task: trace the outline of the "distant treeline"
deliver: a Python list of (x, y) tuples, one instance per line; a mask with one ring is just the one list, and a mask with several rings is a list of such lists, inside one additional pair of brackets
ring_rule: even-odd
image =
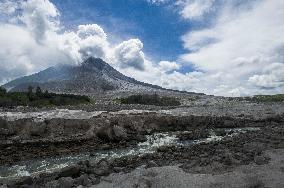
[(33, 106), (37, 107), (46, 106), (53, 106), (70, 105), (74, 105), (82, 103), (88, 103), (90, 102), (90, 98), (86, 96), (75, 95), (71, 94), (61, 94), (49, 93), (47, 90), (43, 93), (40, 87), (36, 88), (35, 92), (33, 92), (34, 88), (30, 86), (29, 85), (28, 92), (7, 92), (5, 88), (0, 87), (0, 107), (5, 107), (10, 108), (8, 107), (23, 106)]
[(284, 94), (278, 94), (274, 95), (256, 95), (249, 99), (256, 102), (283, 102), (284, 100)]
[(132, 95), (128, 97), (124, 98), (121, 98), (120, 100), (122, 104), (141, 104), (148, 105), (165, 106), (177, 106), (181, 105), (180, 101), (177, 99), (173, 97), (160, 97), (159, 95), (155, 94), (151, 95), (147, 94), (143, 95)]
[(252, 102), (284, 102), (284, 94), (277, 94), (273, 95), (258, 95), (242, 97), (230, 97), (227, 99), (232, 100), (249, 101)]

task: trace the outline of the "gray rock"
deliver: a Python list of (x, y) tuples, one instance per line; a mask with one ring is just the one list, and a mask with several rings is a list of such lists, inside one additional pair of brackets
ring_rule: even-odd
[(58, 174), (58, 178), (65, 177), (72, 177), (74, 178), (79, 177), (80, 173), (81, 170), (79, 166), (70, 166), (63, 168)]
[(252, 142), (253, 143), (248, 143), (244, 144), (243, 149), (246, 153), (252, 153), (256, 155), (260, 154), (263, 150), (264, 152), (264, 148), (265, 148), (263, 144), (262, 143)]
[(127, 138), (127, 134), (125, 129), (121, 127), (117, 126), (113, 126), (113, 134), (114, 132), (115, 139), (120, 140), (126, 139)]
[(99, 176), (102, 176), (107, 175), (111, 173), (111, 168), (110, 170), (109, 164), (106, 160), (103, 160), (99, 161), (95, 167), (94, 171), (94, 175), (95, 174)]
[(3, 119), (0, 118), (0, 126), (1, 128), (6, 127), (7, 127), (7, 121)]
[(123, 140), (127, 138), (127, 134), (125, 129), (121, 127), (114, 125), (116, 126), (114, 126), (107, 125), (102, 127), (97, 130), (95, 135), (99, 138), (108, 141), (119, 141)]
[(230, 120), (224, 120), (223, 126), (226, 127), (235, 127), (235, 125), (234, 121)]
[(47, 188), (59, 188), (59, 184), (57, 180), (55, 180), (53, 181), (47, 182), (45, 186)]
[(76, 178), (75, 182), (77, 186), (78, 185), (81, 185), (86, 186), (91, 184), (93, 182), (89, 179), (88, 175), (84, 174), (84, 175), (79, 176), (81, 177)]
[(101, 127), (97, 130), (95, 135), (99, 138), (103, 140), (110, 141), (114, 140), (113, 139), (113, 136), (111, 127), (109, 126), (105, 126)]
[(117, 173), (122, 171), (124, 168), (122, 167), (115, 167), (113, 168), (114, 172), (116, 172)]
[(218, 171), (224, 168), (224, 165), (223, 164), (219, 162), (213, 161), (210, 165), (212, 169), (212, 170), (217, 171)]
[(150, 180), (144, 177), (140, 179), (139, 179), (135, 186), (138, 188), (151, 188), (151, 184), (152, 185)]
[(18, 184), (23, 185), (31, 185), (33, 182), (33, 178), (29, 176), (24, 176), (26, 177), (22, 177)]
[(179, 138), (182, 140), (195, 140), (200, 139), (207, 138), (209, 137), (209, 133), (208, 129), (195, 129), (195, 130), (188, 132), (184, 132), (179, 135)]
[(99, 183), (100, 182), (100, 178), (96, 177), (94, 174), (90, 174), (89, 176), (89, 180), (90, 179), (92, 184), (94, 185)]
[(267, 157), (266, 159), (264, 156), (255, 156), (254, 158), (254, 162), (258, 165), (263, 165), (268, 163)]
[(58, 184), (60, 188), (71, 188), (72, 187), (74, 183), (74, 179), (73, 179), (70, 177), (62, 177), (64, 178), (60, 178), (58, 181)]
[(30, 132), (31, 136), (43, 136), (45, 134), (46, 130), (46, 126), (45, 124), (41, 124), (41, 125), (36, 124), (32, 126)]
[(235, 159), (233, 154), (229, 152), (226, 152), (224, 155), (224, 159), (223, 160), (224, 164), (229, 165), (235, 165), (240, 163), (240, 161), (236, 159)]
[(15, 136), (11, 138), (10, 139), (10, 140), (15, 141), (16, 141), (16, 142), (21, 140), (21, 137), (19, 136)]
[(218, 136), (226, 136), (227, 133), (226, 132), (224, 129), (219, 129), (221, 130), (215, 130), (215, 134)]
[(149, 161), (147, 167), (157, 167), (158, 166), (156, 162), (152, 161)]
[(9, 130), (10, 129), (0, 128), (0, 135), (8, 136), (12, 134), (14, 134)]

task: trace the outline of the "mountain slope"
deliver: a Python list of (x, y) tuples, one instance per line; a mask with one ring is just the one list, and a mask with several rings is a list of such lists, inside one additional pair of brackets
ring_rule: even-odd
[(12, 81), (2, 86), (13, 91), (26, 91), (29, 85), (36, 87), (36, 86), (40, 86), (43, 90), (47, 90), (52, 92), (67, 93), (94, 93), (106, 91), (111, 90), (134, 91), (141, 90), (149, 90), (164, 89), (160, 87), (153, 85), (140, 82), (132, 78), (126, 76), (116, 70), (108, 64), (102, 60), (98, 58), (91, 57), (86, 60), (79, 66), (73, 66), (67, 65), (49, 68), (38, 73), (32, 75), (19, 78)]

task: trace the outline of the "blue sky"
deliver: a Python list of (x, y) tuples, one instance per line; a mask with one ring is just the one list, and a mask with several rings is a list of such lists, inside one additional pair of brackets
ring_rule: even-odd
[(101, 58), (126, 75), (142, 81), (162, 86), (162, 87), (225, 96), (240, 96), (258, 94), (272, 94), (284, 92), (284, 58), (283, 54), (284, 38), (284, 0), (158, 0), (27, 0), (23, 1), (13, 0), (0, 0), (0, 83), (4, 83), (12, 79), (40, 71), (49, 67), (64, 64), (79, 65), (87, 56), (93, 56)]
[[(68, 0), (51, 0), (61, 12), (61, 19), (66, 27), (67, 28), (74, 28), (81, 24), (87, 24), (96, 23), (103, 27), (104, 30), (112, 37), (118, 37), (123, 40), (126, 40), (130, 38), (138, 38), (143, 41), (145, 54), (147, 54), (156, 61), (164, 60), (166, 59), (172, 61), (176, 60), (180, 54), (185, 53), (180, 36), (187, 32), (191, 26), (191, 22), (188, 21), (179, 17), (177, 11), (175, 11), (173, 6), (169, 4), (159, 5), (152, 4), (142, 0), (95, 0), (97, 1), (89, 0), (80, 1)], [(117, 40), (117, 38), (113, 38), (112, 40)]]

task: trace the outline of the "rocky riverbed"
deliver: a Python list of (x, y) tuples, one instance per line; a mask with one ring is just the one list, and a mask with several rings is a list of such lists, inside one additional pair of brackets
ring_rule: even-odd
[(218, 99), (218, 102), (197, 102), (192, 106), (186, 106), (170, 109), (157, 109), (125, 110), (112, 112), (108, 111), (87, 111), (80, 109), (52, 109), (22, 112), (17, 110), (0, 112), (0, 183), (4, 187), (163, 187), (283, 187), (284, 171), (284, 163), (281, 159), (284, 155), (284, 105), (280, 103), (261, 104), (244, 102), (240, 103), (228, 101), (221, 104), (222, 99)]
[[(136, 186), (161, 187), (174, 185), (172, 183), (180, 179), (185, 181), (178, 181), (179, 187), (186, 187), (186, 185), (196, 185), (196, 187), (268, 187), (265, 185), (270, 185), (270, 187), (279, 187), (283, 186), (283, 162), (282, 158), (284, 153), (284, 129), (275, 125), (269, 128), (253, 129), (249, 128), (231, 130), (225, 129), (226, 135), (219, 130), (213, 135), (209, 135), (209, 137), (197, 140), (187, 140), (179, 134), (157, 134), (152, 137), (153, 142), (149, 144), (144, 143), (146, 146), (143, 148), (142, 142), (136, 151), (132, 147), (133, 152), (128, 151), (128, 153), (121, 150), (116, 153), (112, 150), (107, 153), (94, 153), (86, 155), (75, 155), (64, 158), (53, 158), (57, 163), (56, 168), (31, 174), (28, 170), (27, 165), (24, 170), (22, 162), (22, 172), (26, 171), (19, 180), (9, 185), (12, 187), (20, 187), (24, 185), (34, 187), (76, 187), (81, 185), (88, 187), (131, 187)], [(203, 181), (192, 181), (193, 176), (197, 180), (203, 179)], [(236, 182), (232, 181), (235, 177), (239, 180)], [(42, 164), (37, 166), (39, 167), (47, 167)], [(31, 161), (34, 163), (41, 163), (38, 161)], [(265, 181), (268, 177), (269, 181)], [(245, 182), (241, 181), (245, 178)], [(173, 182), (168, 179), (169, 177)]]

